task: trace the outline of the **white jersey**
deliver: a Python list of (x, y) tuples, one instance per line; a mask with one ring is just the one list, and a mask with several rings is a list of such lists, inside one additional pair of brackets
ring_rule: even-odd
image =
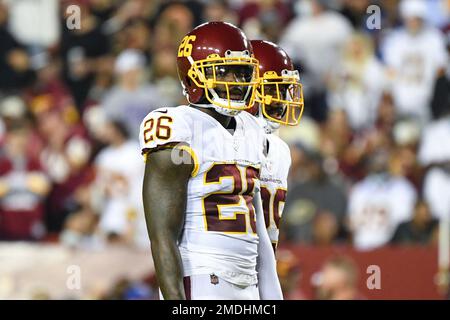
[(418, 159), (422, 166), (427, 166), (436, 163), (450, 161), (450, 115), (430, 123), (424, 128), (418, 155)]
[(234, 117), (237, 124), (233, 135), (212, 117), (200, 110), (185, 105), (173, 108), (164, 108), (153, 111), (145, 118), (141, 126), (140, 140), (143, 153), (160, 148), (173, 148), (173, 161), (191, 161), (191, 159), (181, 159), (178, 149), (183, 149), (189, 152), (194, 160), (194, 168), (188, 183), (185, 222), (179, 246), (185, 276), (213, 273), (230, 282), (240, 285), (252, 285), (257, 283), (256, 265), (258, 238), (256, 232), (255, 213), (252, 202), (255, 189), (259, 187), (259, 174), (263, 157), (264, 133), (254, 118), (245, 111)]
[(412, 35), (403, 29), (393, 32), (387, 37), (383, 47), (384, 58), (387, 65), (395, 70), (395, 76), (392, 82), (392, 89), (393, 97), (399, 113), (403, 115), (408, 114), (417, 116), (423, 120), (427, 120), (430, 116), (428, 107), (434, 85), (437, 72), (439, 68), (445, 68), (448, 64), (448, 58), (445, 46), (445, 41), (444, 37), (439, 30), (431, 28), (426, 28), (416, 35)]
[(416, 191), (410, 182), (406, 179), (402, 177), (392, 177), (381, 175), (373, 175), (354, 185), (349, 198), (349, 218), (354, 237), (354, 245), (357, 249), (364, 250), (374, 249), (385, 244), (390, 241), (398, 225), (403, 222), (411, 220), (416, 200)]
[(270, 240), (275, 249), (278, 243), (279, 233), (279, 225), (286, 199), (287, 189), (287, 181), (289, 170), (291, 163), (291, 156), (289, 146), (280, 138), (273, 134), (266, 134), (268, 152), (262, 167), (261, 174), (261, 194), (263, 205), (265, 221)]
[(427, 172), (425, 177), (423, 189), (424, 197), (427, 202), (430, 206), (431, 212), (436, 219), (442, 220), (450, 217), (450, 197), (448, 196), (450, 193), (450, 173), (443, 169), (436, 167), (431, 169)]

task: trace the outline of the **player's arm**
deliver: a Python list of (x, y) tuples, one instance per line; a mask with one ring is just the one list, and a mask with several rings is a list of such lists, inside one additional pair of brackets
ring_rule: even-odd
[(253, 203), (255, 208), (257, 232), (259, 238), (258, 249), (257, 272), (258, 270), (258, 287), (261, 300), (282, 300), (283, 298), (281, 288), (276, 269), (276, 260), (270, 239), (266, 229), (260, 192), (259, 191), (255, 193)]
[(184, 222), (187, 193), (187, 185), (193, 168), (193, 164), (175, 164), (172, 160), (171, 155), (172, 149), (165, 149), (147, 154), (143, 187), (143, 200), (146, 222), (150, 240), (156, 275), (164, 299), (186, 299), (183, 286), (183, 269), (179, 250), (177, 246)]

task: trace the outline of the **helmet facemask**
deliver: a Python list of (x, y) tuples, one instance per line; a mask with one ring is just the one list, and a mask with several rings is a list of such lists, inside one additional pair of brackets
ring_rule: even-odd
[(303, 93), (298, 71), (282, 70), (281, 77), (272, 71), (265, 72), (260, 81), (259, 87), (257, 91), (255, 101), (259, 103), (263, 115), (268, 121), (286, 125), (294, 126), (298, 124), (302, 115), (304, 106)]
[(188, 58), (191, 63), (191, 67), (188, 73), (189, 78), (199, 87), (204, 89), (204, 97), (214, 108), (219, 113), (229, 116), (233, 116), (237, 114), (241, 111), (249, 108), (253, 105), (256, 93), (256, 89), (258, 84), (258, 71), (259, 67), (256, 59), (252, 58), (247, 50), (240, 52), (227, 50), (224, 58), (216, 54), (209, 55), (206, 59), (194, 61), (189, 56)]

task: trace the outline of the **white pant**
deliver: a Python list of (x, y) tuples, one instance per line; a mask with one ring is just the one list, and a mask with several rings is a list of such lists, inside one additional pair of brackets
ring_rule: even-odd
[[(244, 286), (239, 286), (224, 280), (217, 276), (213, 276), (209, 274), (205, 274), (201, 275), (196, 275), (184, 277), (184, 285), (186, 297), (187, 300), (260, 300), (259, 292), (257, 286), (258, 285)], [(160, 299), (163, 300), (162, 294), (160, 290)]]

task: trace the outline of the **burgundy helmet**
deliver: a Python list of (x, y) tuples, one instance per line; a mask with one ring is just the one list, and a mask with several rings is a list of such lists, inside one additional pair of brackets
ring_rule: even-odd
[(233, 115), (252, 106), (255, 96), (258, 83), (258, 66), (257, 61), (253, 56), (251, 43), (240, 29), (229, 23), (223, 22), (207, 22), (195, 28), (183, 38), (178, 50), (177, 61), (178, 74), (189, 103), (201, 105), (205, 107), (212, 107), (222, 114)]
[(294, 69), (291, 59), (283, 49), (272, 42), (260, 40), (251, 40), (254, 54), (259, 63), (259, 68), (260, 84), (257, 91), (255, 101), (260, 104), (252, 107), (251, 112), (253, 114), (261, 113), (268, 120), (286, 125), (297, 125), (301, 118), (304, 106), (302, 88), (298, 71)]

